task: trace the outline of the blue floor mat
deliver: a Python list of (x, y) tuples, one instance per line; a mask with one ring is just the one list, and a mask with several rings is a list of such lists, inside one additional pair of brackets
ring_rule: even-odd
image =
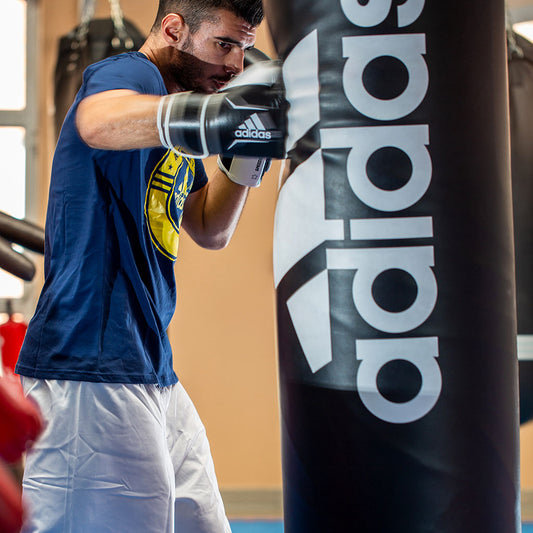
[(280, 521), (253, 521), (238, 520), (230, 522), (232, 533), (283, 533), (283, 523)]
[[(232, 533), (283, 533), (283, 523), (280, 521), (269, 521), (265, 522), (249, 521), (232, 521), (231, 523)], [(522, 533), (533, 533), (533, 524), (523, 524)]]

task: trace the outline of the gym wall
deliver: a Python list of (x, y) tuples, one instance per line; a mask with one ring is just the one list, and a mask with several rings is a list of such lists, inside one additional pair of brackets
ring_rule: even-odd
[[(265, 178), (262, 187), (252, 191), (234, 239), (227, 249), (216, 252), (201, 250), (184, 235), (181, 240), (180, 255), (176, 267), (178, 283), (178, 308), (169, 332), (175, 355), (176, 371), (193, 399), (207, 428), (221, 489), (231, 498), (247, 490), (269, 504), (263, 510), (266, 515), (278, 512), (281, 477), (274, 292), (272, 269), (272, 244), (273, 222), (280, 165), (276, 163)], [(57, 53), (58, 39), (77, 24), (78, 0), (40, 1), (40, 78), (41, 82), (39, 163), (40, 175), (39, 194), (42, 200), (39, 223), (44, 224), (49, 175), (55, 140), (53, 124), (53, 74)], [(522, 486), (527, 500), (533, 493), (533, 422), (521, 429)], [(120, 0), (124, 14), (147, 35), (155, 14), (157, 1)], [(274, 54), (266, 27), (260, 27), (257, 46), (268, 54)], [(96, 16), (107, 17), (109, 13), (107, 0), (100, 0)]]

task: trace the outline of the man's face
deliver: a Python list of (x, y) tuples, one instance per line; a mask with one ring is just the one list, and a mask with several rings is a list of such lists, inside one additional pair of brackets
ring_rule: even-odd
[(242, 19), (227, 10), (217, 10), (215, 21), (204, 21), (194, 35), (189, 32), (177, 50), (171, 68), (171, 75), (179, 86), (186, 90), (191, 90), (206, 93), (213, 93), (223, 88), (233, 77), (241, 72), (243, 68), (244, 51), (254, 45), (256, 36), (256, 28), (251, 26)]

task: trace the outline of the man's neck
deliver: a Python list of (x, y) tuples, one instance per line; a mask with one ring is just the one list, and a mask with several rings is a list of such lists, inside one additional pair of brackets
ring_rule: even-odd
[(171, 59), (171, 51), (166, 44), (161, 42), (155, 35), (151, 34), (139, 50), (139, 52), (146, 56), (158, 69), (162, 77), (169, 94), (179, 92), (183, 92), (184, 88), (179, 85), (176, 80), (171, 78), (168, 74), (170, 70), (168, 67)]

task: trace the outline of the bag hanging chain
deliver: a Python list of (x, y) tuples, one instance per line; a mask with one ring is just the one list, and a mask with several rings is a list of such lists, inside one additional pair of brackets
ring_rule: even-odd
[(81, 12), (80, 23), (77, 29), (74, 33), (75, 40), (77, 41), (78, 45), (86, 44), (86, 40), (89, 29), (89, 23), (94, 17), (96, 5), (96, 0), (83, 0), (82, 8)]
[(508, 58), (510, 59), (516, 57), (520, 59), (524, 58), (524, 53), (521, 47), (517, 43), (514, 35), (513, 24), (510, 13), (507, 8), (505, 17), (507, 42)]
[(134, 46), (134, 41), (128, 34), (125, 27), (124, 22), (123, 12), (121, 8), (119, 0), (109, 0), (111, 16), (115, 28), (116, 34), (112, 41), (112, 46), (116, 49), (120, 44), (121, 40), (127, 49), (132, 49)]
[(73, 30), (69, 33), (70, 41), (70, 52), (68, 56), (68, 62), (66, 66), (67, 72), (72, 72), (76, 70), (81, 56), (81, 51), (87, 47), (87, 37), (89, 30), (89, 24), (94, 16), (96, 4), (96, 0), (83, 0), (81, 11), (80, 24)]
[[(109, 0), (110, 10), (110, 14), (115, 30), (115, 35), (110, 44), (117, 49), (122, 41), (127, 49), (133, 49), (134, 45), (134, 41), (128, 34), (124, 22), (123, 12), (120, 4), (120, 0)], [(97, 0), (84, 0), (83, 2), (80, 23), (75, 34), (75, 39), (78, 43), (73, 48), (86, 45), (87, 33), (88, 35), (90, 21), (94, 18)]]

